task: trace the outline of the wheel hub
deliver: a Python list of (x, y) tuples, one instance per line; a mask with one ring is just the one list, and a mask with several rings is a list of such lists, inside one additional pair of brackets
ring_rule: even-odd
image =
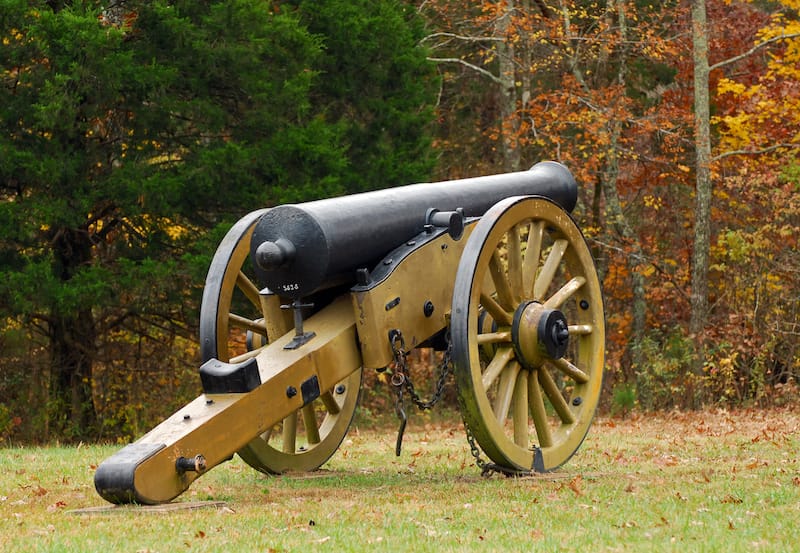
[(566, 318), (560, 310), (550, 309), (545, 309), (541, 303), (534, 301), (528, 301), (521, 304), (515, 312), (512, 323), (511, 333), (512, 341), (518, 359), (524, 367), (531, 369), (539, 367), (547, 359), (559, 359), (565, 355), (569, 344), (569, 331)]

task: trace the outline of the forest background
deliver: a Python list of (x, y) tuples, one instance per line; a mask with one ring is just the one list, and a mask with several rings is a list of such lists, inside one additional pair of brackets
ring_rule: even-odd
[(580, 183), (580, 199), (574, 214), (592, 249), (604, 288), (608, 343), (603, 410), (693, 408), (705, 405), (774, 405), (797, 401), (800, 370), (800, 162), (800, 0), (736, 1), (375, 0), (73, 1), (0, 0), (0, 441), (31, 442), (135, 438), (199, 392), (197, 332), (202, 282), (218, 241), (236, 220), (255, 208), (417, 182), (522, 170), (545, 158), (565, 162)]

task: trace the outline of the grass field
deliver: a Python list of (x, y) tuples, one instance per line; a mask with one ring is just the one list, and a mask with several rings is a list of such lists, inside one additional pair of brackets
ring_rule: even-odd
[(394, 457), (395, 428), (369, 429), (356, 422), (339, 451), (323, 470), (313, 474), (268, 477), (249, 468), (238, 457), (203, 476), (178, 502), (207, 502), (203, 508), (161, 512), (131, 506), (82, 515), (77, 510), (106, 505), (93, 489), (93, 469), (118, 447), (98, 446), (0, 449), (0, 551), (151, 552), (200, 551), (626, 551), (800, 551), (800, 411), (771, 411), (711, 411), (630, 416), (626, 419), (598, 419), (581, 449), (559, 472), (527, 478), (479, 477), (459, 422), (426, 424), (416, 413), (412, 415), (402, 457)]

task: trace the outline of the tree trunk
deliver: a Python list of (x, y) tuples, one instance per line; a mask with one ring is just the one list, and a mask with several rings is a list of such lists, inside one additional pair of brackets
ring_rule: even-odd
[[(606, 203), (607, 214), (612, 226), (620, 237), (628, 252), (627, 265), (630, 270), (632, 299), (631, 312), (631, 335), (628, 340), (631, 356), (631, 363), (635, 376), (638, 397), (643, 407), (648, 408), (652, 406), (648, 370), (642, 355), (640, 346), (646, 330), (647, 306), (645, 288), (645, 278), (641, 269), (644, 262), (644, 253), (637, 235), (623, 211), (617, 188), (619, 173), (619, 142), (622, 131), (622, 119), (612, 114), (609, 131), (610, 135), (605, 167), (602, 176), (602, 188)], [(627, 83), (627, 22), (625, 10), (625, 2), (621, 0), (613, 0), (608, 3), (608, 14), (616, 14), (620, 37), (617, 83), (623, 90)]]
[[(53, 415), (56, 420), (50, 426), (51, 430), (59, 433), (58, 439), (78, 440), (92, 437), (98, 423), (92, 396), (92, 370), (96, 347), (96, 330), (91, 307), (73, 309), (54, 306), (50, 315), (49, 332), (51, 347), (51, 379), (50, 398), (55, 411)], [(91, 244), (85, 231), (61, 228), (52, 241), (54, 253), (54, 274), (63, 282), (68, 282), (80, 267), (91, 261)]]
[(500, 41), (497, 46), (500, 86), (500, 97), (501, 131), (500, 136), (504, 168), (507, 172), (520, 170), (521, 159), (518, 136), (519, 126), (517, 107), (517, 95), (515, 58), (516, 52), (510, 34), (511, 17), (516, 7), (514, 0), (506, 0), (504, 13), (498, 19), (496, 23), (496, 35), (504, 40)]
[(711, 222), (711, 209), (712, 187), (710, 169), (711, 150), (710, 129), (709, 69), (706, 12), (705, 0), (692, 0), (692, 23), (694, 78), (695, 133), (696, 147), (696, 194), (694, 240), (692, 259), (690, 333), (694, 342), (695, 352), (692, 370), (695, 375), (701, 375), (705, 361), (705, 344), (704, 335), (708, 314), (708, 277)]
[(648, 408), (652, 407), (649, 381), (648, 368), (642, 358), (640, 345), (645, 333), (647, 308), (645, 289), (645, 279), (641, 269), (644, 259), (643, 251), (637, 236), (623, 212), (617, 189), (617, 182), (619, 174), (619, 162), (617, 152), (618, 143), (622, 124), (616, 119), (612, 125), (611, 135), (606, 164), (602, 177), (602, 184), (609, 220), (629, 251), (626, 265), (630, 268), (632, 301), (631, 310), (631, 335), (628, 340), (631, 354), (631, 363), (636, 379), (637, 394), (643, 407)]

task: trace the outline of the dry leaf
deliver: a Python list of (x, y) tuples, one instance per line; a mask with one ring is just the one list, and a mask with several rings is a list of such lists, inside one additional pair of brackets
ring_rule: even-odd
[(583, 496), (582, 485), (582, 476), (578, 475), (570, 481), (568, 485), (571, 490), (578, 496)]
[(625, 487), (624, 491), (628, 493), (633, 493), (636, 489), (635, 485), (631, 482)]
[(66, 507), (67, 504), (63, 501), (57, 501), (57, 502), (53, 504), (48, 506), (47, 509), (48, 512), (54, 512), (65, 507)]

